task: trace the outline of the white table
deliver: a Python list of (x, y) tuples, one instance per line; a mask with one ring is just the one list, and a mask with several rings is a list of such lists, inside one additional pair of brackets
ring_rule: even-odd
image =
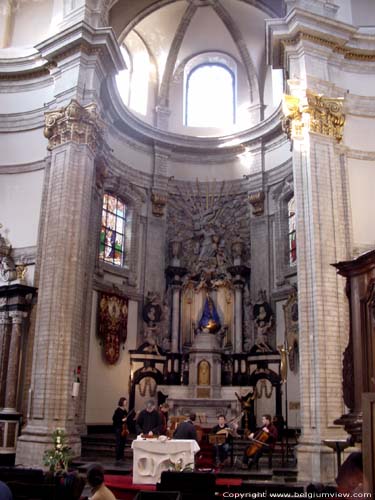
[(156, 439), (137, 439), (132, 442), (133, 456), (133, 484), (155, 484), (160, 481), (161, 473), (169, 468), (170, 462), (175, 463), (181, 459), (183, 468), (191, 463), (194, 468), (194, 455), (201, 449), (195, 440), (172, 440), (160, 441)]

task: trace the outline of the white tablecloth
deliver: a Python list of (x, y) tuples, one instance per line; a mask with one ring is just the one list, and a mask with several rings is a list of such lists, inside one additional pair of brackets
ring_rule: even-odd
[(175, 463), (181, 459), (183, 467), (191, 463), (194, 468), (194, 455), (201, 449), (195, 440), (172, 440), (160, 441), (156, 439), (137, 439), (132, 442), (133, 454), (133, 483), (138, 484), (155, 484), (160, 481), (161, 473), (169, 468), (170, 462)]

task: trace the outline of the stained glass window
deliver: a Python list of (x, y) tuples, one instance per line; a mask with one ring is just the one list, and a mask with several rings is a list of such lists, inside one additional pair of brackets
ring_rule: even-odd
[(103, 201), (102, 216), (102, 220), (100, 238), (100, 245), (99, 258), (106, 262), (117, 266), (121, 266), (124, 264), (125, 256), (125, 236), (126, 214), (126, 205), (118, 198), (107, 193), (105, 193)]
[(288, 222), (289, 226), (288, 230), (289, 242), (289, 264), (292, 265), (296, 264), (297, 257), (296, 234), (296, 224), (295, 203), (295, 199), (293, 196), (288, 203)]

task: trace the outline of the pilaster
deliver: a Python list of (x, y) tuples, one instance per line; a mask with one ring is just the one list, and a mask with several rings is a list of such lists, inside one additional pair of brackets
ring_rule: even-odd
[(107, 151), (103, 138), (104, 124), (99, 117), (94, 103), (82, 107), (77, 100), (72, 100), (68, 105), (55, 111), (46, 112), (45, 131), (51, 156), (50, 173), (46, 188), (45, 211), (46, 217), (41, 238), (41, 249), (39, 287), (29, 405), (29, 418), (17, 445), (17, 462), (30, 465), (41, 464), (43, 451), (48, 445), (51, 433), (58, 427), (65, 428), (74, 453), (80, 453), (80, 435), (84, 420), (84, 407), (79, 398), (72, 399), (72, 386), (74, 374), (78, 366), (82, 366), (82, 376), (84, 380), (87, 369), (87, 346), (89, 335), (87, 318), (91, 302), (91, 287), (95, 253), (90, 250), (98, 243), (92, 235), (97, 234), (96, 229), (90, 225), (95, 204), (93, 196), (97, 179), (95, 159)]
[(342, 100), (318, 96), (306, 91), (305, 97), (297, 98), (289, 107), (291, 121), (285, 129), (293, 142), (293, 159), (294, 185), (297, 208), (297, 223), (296, 227), (297, 243), (300, 361), (301, 421), (302, 433), (297, 452), (299, 479), (325, 482), (333, 480), (336, 473), (334, 455), (323, 445), (323, 440), (346, 439), (346, 434), (332, 422), (343, 413), (342, 381), (341, 377), (342, 355), (347, 343), (348, 329), (348, 310), (344, 292), (344, 282), (336, 274), (331, 264), (347, 257), (350, 251), (347, 244), (345, 195), (346, 183), (345, 173), (341, 171), (339, 148), (335, 145), (341, 140), (344, 121), (342, 110)]

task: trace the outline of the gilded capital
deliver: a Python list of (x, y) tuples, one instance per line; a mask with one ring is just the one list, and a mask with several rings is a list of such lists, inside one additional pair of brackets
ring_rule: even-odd
[(330, 137), (334, 137), (339, 143), (342, 140), (345, 121), (345, 116), (343, 113), (343, 98), (331, 98), (306, 90), (306, 99), (303, 103), (299, 97), (288, 95), (284, 95), (283, 102), (283, 107), (284, 117), (282, 123), (283, 129), (286, 133), (289, 139), (301, 139), (303, 136), (303, 127), (307, 126), (309, 131), (321, 134)]
[(302, 117), (302, 112), (300, 108), (300, 100), (298, 97), (284, 94), (283, 99), (283, 109), (284, 117), (282, 121), (282, 127), (288, 138), (291, 139), (302, 138), (302, 130), (303, 126)]
[(86, 144), (95, 152), (101, 150), (103, 146), (104, 121), (99, 116), (96, 105), (93, 103), (82, 106), (74, 99), (65, 107), (52, 111), (45, 112), (45, 122), (44, 135), (49, 141), (47, 149), (51, 150), (55, 147), (68, 142), (74, 142), (78, 144)]
[(310, 131), (322, 134), (330, 137), (334, 137), (339, 142), (341, 142), (343, 135), (343, 130), (345, 122), (345, 116), (343, 113), (343, 98), (329, 98), (319, 94), (315, 94), (307, 90), (306, 95), (308, 104), (308, 108), (307, 110), (310, 115)]

